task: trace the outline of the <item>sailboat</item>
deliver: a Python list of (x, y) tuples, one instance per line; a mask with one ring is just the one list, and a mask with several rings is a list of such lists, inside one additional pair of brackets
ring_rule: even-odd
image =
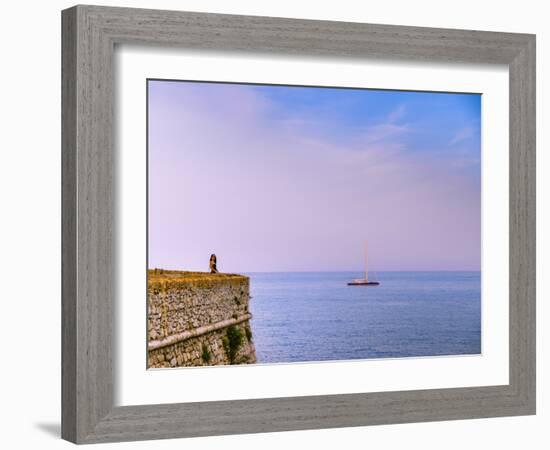
[(367, 245), (365, 245), (365, 278), (363, 279), (355, 279), (347, 283), (347, 285), (352, 286), (376, 286), (380, 284), (378, 281), (369, 281), (368, 272), (368, 256)]

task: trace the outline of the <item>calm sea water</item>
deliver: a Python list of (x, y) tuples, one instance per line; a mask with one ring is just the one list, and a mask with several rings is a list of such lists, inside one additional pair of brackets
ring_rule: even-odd
[(249, 273), (251, 292), (250, 309), (253, 316), (251, 325), (259, 363), (293, 362), (419, 356), (478, 354), (481, 350), (480, 334), (481, 324), (480, 272), (380, 272), (370, 274), (370, 278), (381, 282), (380, 286), (346, 286), (350, 279), (363, 277), (361, 273), (324, 272), (320, 273)]

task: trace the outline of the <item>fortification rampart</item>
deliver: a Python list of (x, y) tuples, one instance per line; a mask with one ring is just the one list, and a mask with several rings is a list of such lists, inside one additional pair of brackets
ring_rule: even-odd
[(171, 271), (155, 269), (148, 272), (148, 368), (254, 363), (256, 359), (250, 324), (249, 301), (249, 278), (241, 275), (229, 274)]

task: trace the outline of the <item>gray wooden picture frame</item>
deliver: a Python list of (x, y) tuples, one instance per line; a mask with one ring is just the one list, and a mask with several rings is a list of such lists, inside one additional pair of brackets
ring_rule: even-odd
[[(62, 420), (62, 438), (77, 443), (88, 443), (278, 431), (535, 414), (535, 35), (336, 22), (88, 6), (76, 6), (62, 12)], [(337, 58), (385, 58), (427, 61), (505, 64), (509, 69), (509, 163), (510, 175), (509, 384), (496, 386), (225, 401), (127, 406), (113, 406), (113, 326), (115, 273), (114, 252), (114, 169), (113, 56), (115, 45), (126, 43), (225, 51), (256, 52)]]

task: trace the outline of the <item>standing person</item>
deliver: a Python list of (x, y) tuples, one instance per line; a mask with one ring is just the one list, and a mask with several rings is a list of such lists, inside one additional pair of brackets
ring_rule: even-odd
[(215, 254), (211, 254), (209, 265), (210, 267), (210, 273), (218, 273), (217, 266), (217, 259)]

